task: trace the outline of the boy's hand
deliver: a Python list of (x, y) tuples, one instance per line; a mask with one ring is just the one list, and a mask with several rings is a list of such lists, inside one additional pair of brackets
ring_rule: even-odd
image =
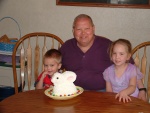
[(43, 87), (48, 88), (51, 86), (49, 84), (44, 84), (46, 85)]
[(47, 71), (44, 71), (41, 78), (43, 78), (44, 79), (48, 73)]

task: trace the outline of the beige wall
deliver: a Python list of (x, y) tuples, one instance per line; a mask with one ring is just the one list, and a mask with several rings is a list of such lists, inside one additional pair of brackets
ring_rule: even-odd
[[(86, 7), (64, 6), (56, 6), (56, 0), (0, 0), (0, 18), (7, 16), (14, 17), (12, 18), (16, 19), (20, 26), (21, 30), (22, 36), (28, 33), (33, 32), (43, 31), (44, 32), (49, 32), (57, 35), (63, 39), (65, 41), (68, 39), (73, 37), (72, 34), (72, 24), (74, 17), (81, 13), (85, 13), (91, 16), (92, 17), (96, 27), (96, 32), (95, 34), (104, 36), (113, 40), (120, 38), (125, 38), (131, 40), (133, 47), (141, 42), (150, 40), (150, 9), (139, 9), (119, 8), (115, 8), (93, 7)], [(10, 37), (19, 37), (19, 32), (16, 23), (9, 19), (6, 19), (0, 22), (0, 36), (6, 34)]]

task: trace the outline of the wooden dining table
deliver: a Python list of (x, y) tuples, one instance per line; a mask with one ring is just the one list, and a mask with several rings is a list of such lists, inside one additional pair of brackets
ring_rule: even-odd
[(81, 94), (76, 97), (73, 98), (68, 100), (55, 100), (51, 98), (44, 94), (44, 89), (40, 89), (38, 90), (33, 90), (19, 93), (11, 96), (7, 98), (0, 102), (0, 113), (150, 113), (150, 104), (139, 99), (132, 97), (131, 96), (132, 101), (127, 103), (120, 102), (116, 99), (115, 98), (115, 93), (102, 92), (90, 91), (85, 91)]

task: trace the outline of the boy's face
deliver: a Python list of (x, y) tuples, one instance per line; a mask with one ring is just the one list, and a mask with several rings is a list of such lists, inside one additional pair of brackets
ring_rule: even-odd
[(44, 61), (44, 71), (46, 71), (49, 75), (53, 76), (53, 74), (59, 70), (61, 68), (61, 64), (56, 61), (56, 59), (52, 58), (45, 58)]

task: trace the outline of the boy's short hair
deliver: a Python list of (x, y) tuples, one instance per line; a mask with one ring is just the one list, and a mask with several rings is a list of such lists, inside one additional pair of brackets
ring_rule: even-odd
[(59, 63), (61, 63), (62, 59), (62, 56), (60, 51), (56, 49), (51, 49), (47, 51), (44, 56), (43, 60), (43, 62), (45, 58), (52, 58), (57, 59), (55, 60)]

